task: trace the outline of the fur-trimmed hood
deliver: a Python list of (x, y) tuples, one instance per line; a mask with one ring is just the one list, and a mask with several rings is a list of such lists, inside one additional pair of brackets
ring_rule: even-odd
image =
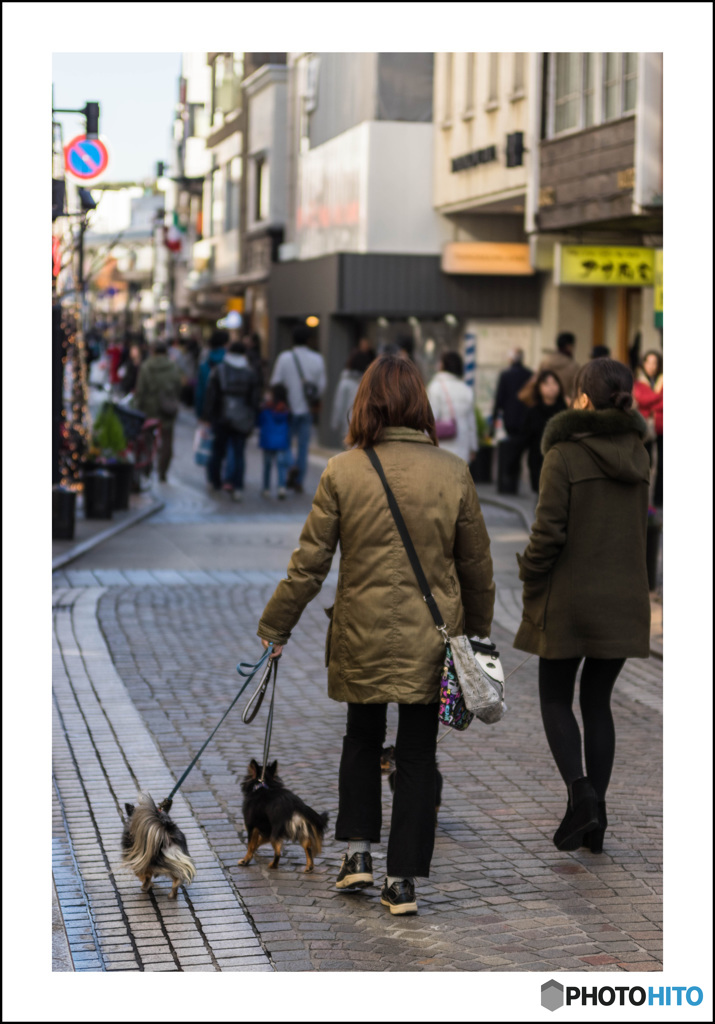
[(603, 473), (611, 478), (630, 483), (635, 483), (648, 478), (648, 473), (644, 478), (643, 441), (647, 430), (645, 419), (635, 410), (625, 413), (616, 409), (598, 410), (580, 410), (570, 409), (556, 415), (547, 423), (542, 440), (542, 451), (544, 455), (557, 444), (568, 441), (578, 442), (586, 448)]

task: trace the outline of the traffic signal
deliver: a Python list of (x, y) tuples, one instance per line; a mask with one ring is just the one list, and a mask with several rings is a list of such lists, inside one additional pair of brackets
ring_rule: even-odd
[(524, 151), (523, 136), (523, 132), (517, 132), (507, 135), (506, 142), (506, 167), (515, 167), (523, 165), (523, 155)]
[(97, 139), (99, 135), (99, 102), (88, 102), (82, 112), (85, 116), (86, 120), (86, 139)]
[(78, 188), (78, 194), (83, 212), (88, 212), (95, 209), (97, 207), (97, 203), (93, 198), (90, 191), (85, 188)]
[(64, 214), (65, 196), (65, 183), (63, 179), (58, 179), (52, 178), (52, 222)]

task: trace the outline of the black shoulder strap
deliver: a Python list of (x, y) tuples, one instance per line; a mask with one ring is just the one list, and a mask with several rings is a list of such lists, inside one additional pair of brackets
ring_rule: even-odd
[(295, 350), (292, 350), (292, 355), (298, 370), (298, 372), (302, 382), (305, 382), (305, 378), (299, 361), (296, 354)]
[(366, 453), (381, 480), (386, 493), (388, 503), (407, 554), (425, 601), (427, 604), (438, 629), (447, 628), (433, 596), (406, 526), (393, 493), (386, 479), (383, 468), (375, 451), (371, 448), (366, 448)]

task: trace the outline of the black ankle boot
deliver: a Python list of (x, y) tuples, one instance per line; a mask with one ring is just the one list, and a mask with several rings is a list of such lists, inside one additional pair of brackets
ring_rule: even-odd
[(552, 839), (559, 850), (568, 851), (577, 850), (582, 844), (584, 834), (590, 831), (599, 825), (598, 812), (598, 801), (593, 787), (586, 776), (576, 780), (568, 786), (569, 796), (569, 802), (566, 814), (559, 828)]
[(598, 827), (585, 833), (583, 837), (583, 845), (588, 848), (591, 852), (599, 854), (603, 852), (603, 840), (605, 831), (608, 823), (606, 813), (606, 806), (605, 801), (598, 801)]

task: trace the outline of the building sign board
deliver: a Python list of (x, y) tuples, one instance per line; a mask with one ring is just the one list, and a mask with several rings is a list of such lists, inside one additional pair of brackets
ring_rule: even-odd
[(456, 172), (478, 166), (478, 165), (492, 162), (497, 160), (496, 145), (492, 145), (455, 158), (451, 159), (451, 171)]
[(561, 285), (653, 287), (654, 282), (654, 249), (642, 247), (595, 246), (558, 244), (555, 262), (555, 283)]
[(367, 123), (346, 131), (315, 148), (299, 155), (298, 197), (296, 215), (297, 241), (301, 259), (313, 258), (332, 252), (366, 252), (366, 210), (368, 159)]
[(662, 329), (663, 325), (663, 249), (656, 249), (654, 257), (654, 327)]
[(509, 275), (507, 276), (531, 275), (535, 272), (530, 260), (530, 247), (528, 243), (453, 242), (443, 245), (441, 267), (444, 273), (458, 274)]

